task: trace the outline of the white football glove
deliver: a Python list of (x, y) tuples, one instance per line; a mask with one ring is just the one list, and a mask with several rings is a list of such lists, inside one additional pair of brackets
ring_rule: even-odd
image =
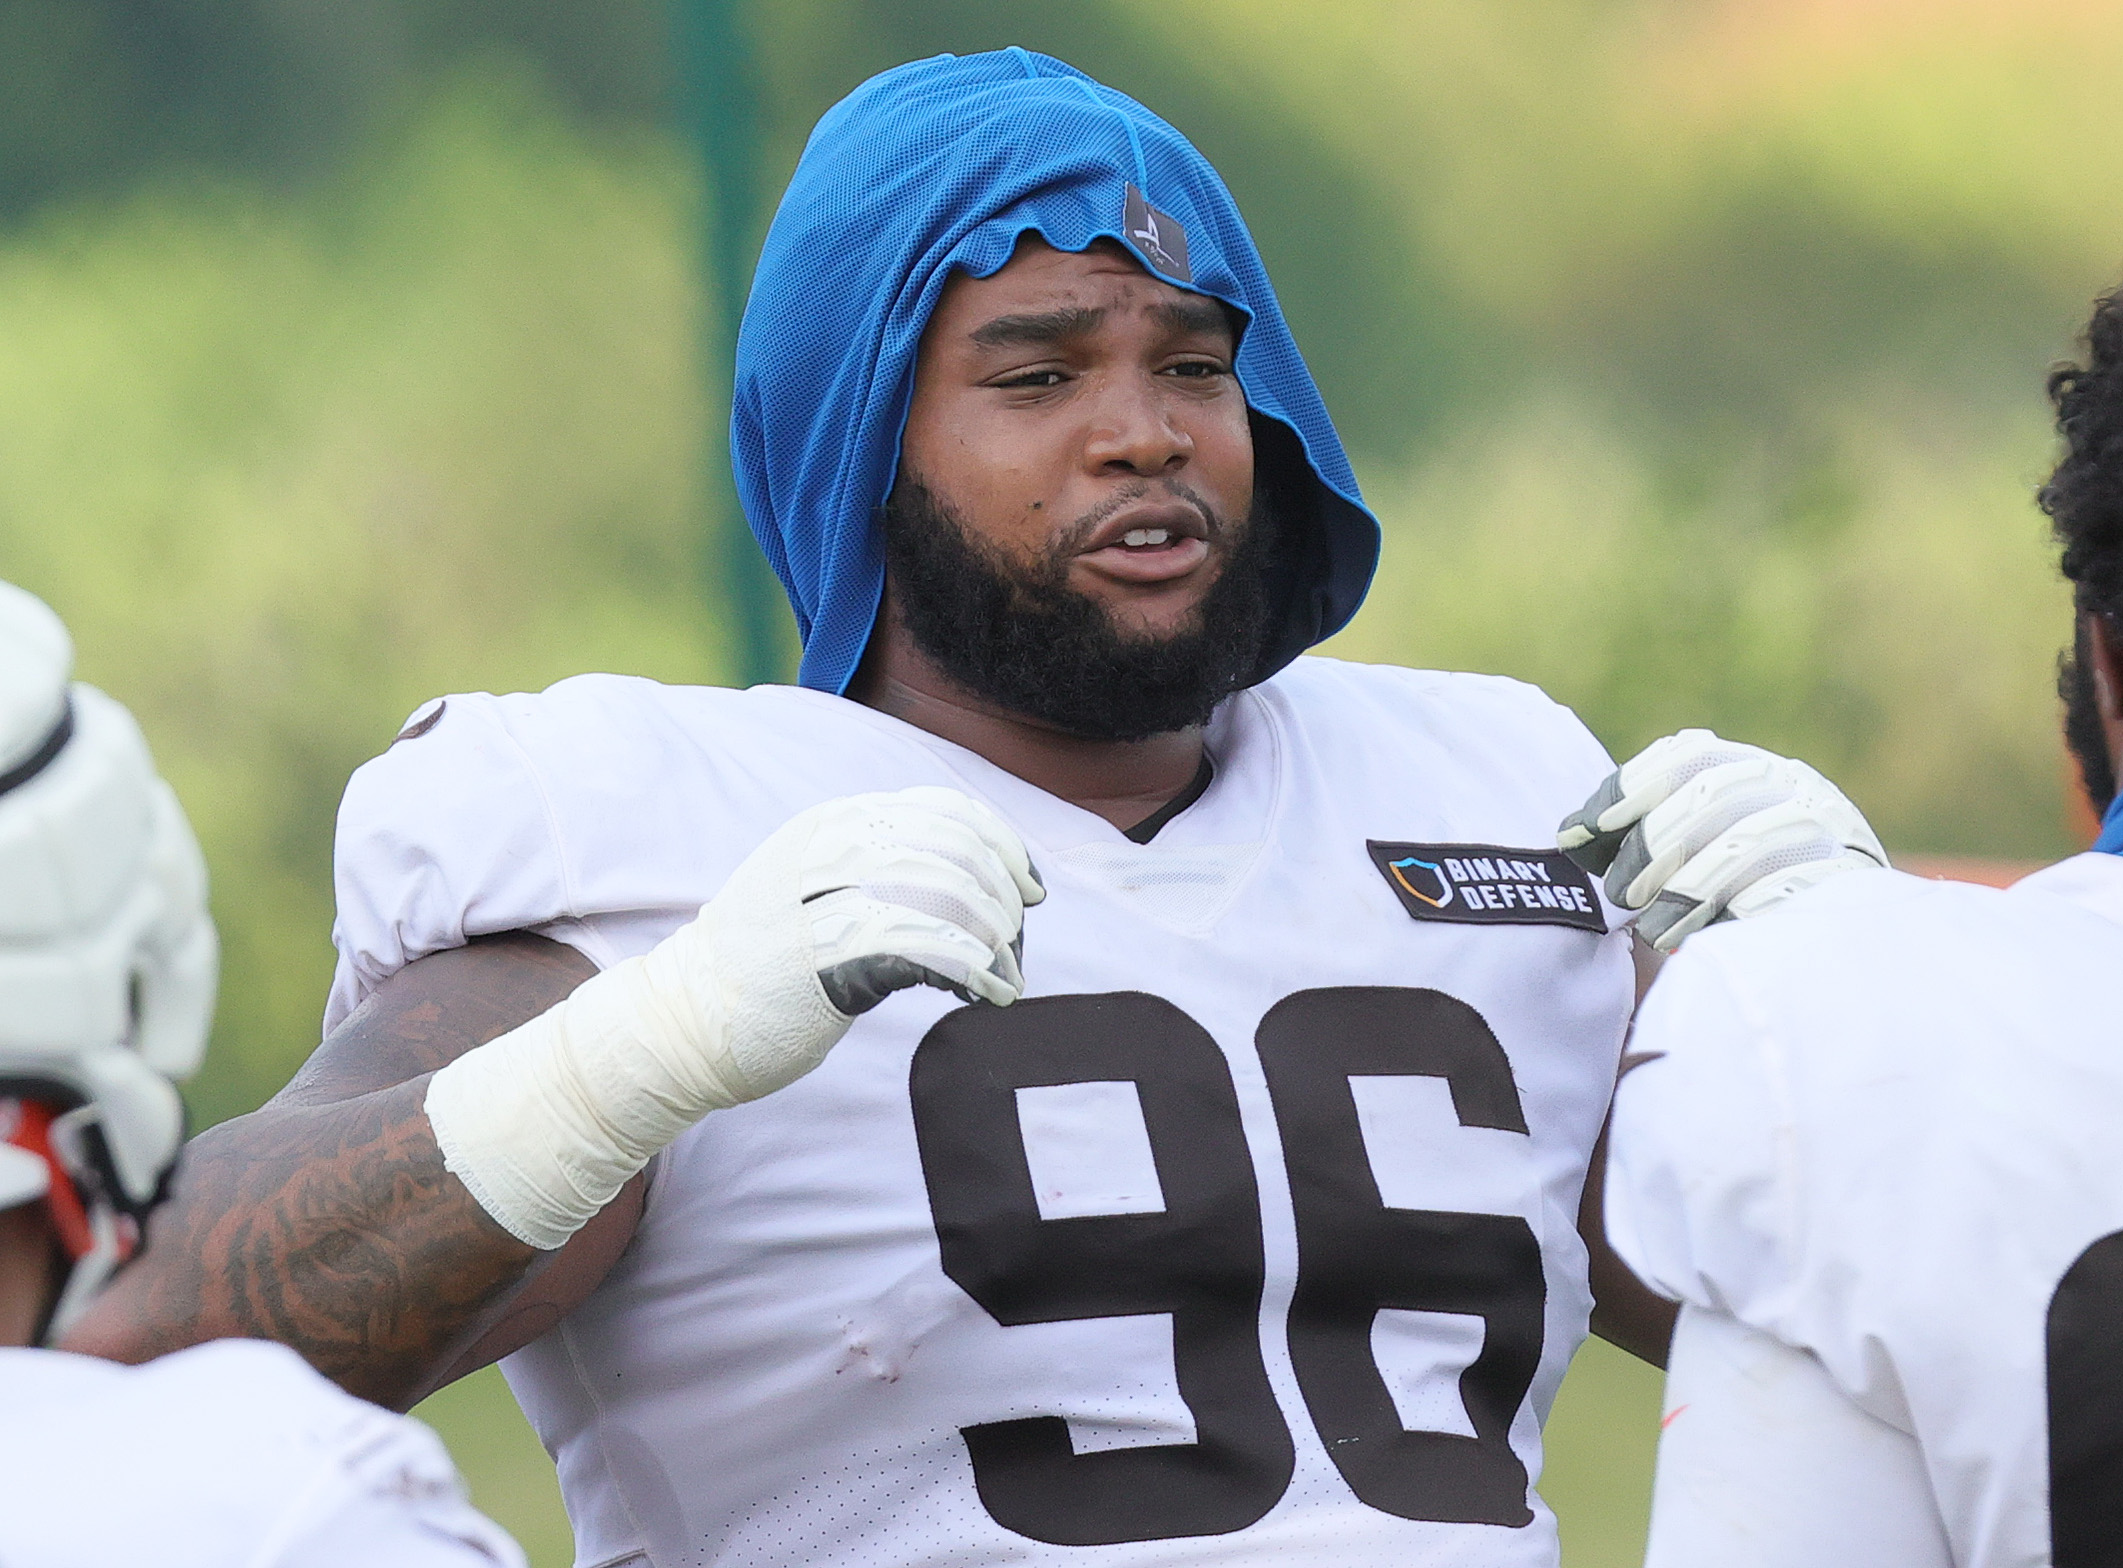
[(542, 1016), (438, 1070), (424, 1103), (446, 1163), (496, 1221), (534, 1248), (557, 1249), (658, 1151), (705, 1114), (771, 1093), (816, 1068), (857, 1016), (897, 989), (927, 983), (969, 1000), (1009, 1005), (1024, 989), (1019, 959), (1023, 910), (1046, 896), (1019, 838), (992, 810), (953, 789), (925, 787), (834, 800), (798, 814), (759, 845), (695, 919), (648, 953), (602, 972)]
[(1636, 929), (1654, 948), (1670, 953), (1691, 933), (1717, 920), (1750, 917), (1819, 882), (1849, 870), (1884, 868), (1889, 859), (1863, 816), (1835, 785), (1807, 764), (1752, 746), (1724, 740), (1707, 730), (1688, 729), (1655, 742), (1617, 769), (1558, 829), (1557, 845), (1589, 873), (1603, 874), (1610, 901), (1641, 913)]

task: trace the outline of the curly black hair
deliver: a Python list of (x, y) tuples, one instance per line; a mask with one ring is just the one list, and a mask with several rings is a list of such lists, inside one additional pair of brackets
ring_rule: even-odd
[[(2048, 388), (2066, 450), (2037, 498), (2061, 547), (2061, 570), (2074, 587), (2075, 609), (2105, 617), (2123, 639), (2123, 289), (2099, 298), (2083, 339), (2083, 363), (2060, 366), (2049, 375)], [(2075, 634), (2074, 647), (2060, 659), (2058, 689), (2065, 705), (2065, 737), (2096, 813), (2103, 811), (2117, 793), (2117, 782), (2095, 704), (2087, 638), (2082, 624)]]

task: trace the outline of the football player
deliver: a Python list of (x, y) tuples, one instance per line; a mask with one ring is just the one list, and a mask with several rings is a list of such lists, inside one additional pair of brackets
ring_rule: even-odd
[[(453, 695), (426, 705), (348, 787), (337, 840), (339, 966), (322, 1048), (276, 1103), (200, 1139), (153, 1256), (79, 1333), (82, 1343), (129, 1355), (219, 1332), (284, 1338), (352, 1388), (396, 1404), (497, 1355), (559, 1464), (583, 1563), (1553, 1563), (1554, 1523), (1535, 1494), (1541, 1420), (1592, 1308), (1579, 1202), (1634, 997), (1630, 935), (1553, 835), (1612, 765), (1572, 714), (1516, 682), (1298, 658), (1357, 609), (1379, 536), (1228, 191), (1172, 126), (1057, 60), (1012, 50), (905, 65), (860, 87), (815, 130), (766, 241), (739, 344), (732, 448), (746, 510), (805, 632), (800, 685), (734, 691), (587, 675), (533, 696)], [(1714, 914), (1769, 869), (1728, 855), (1689, 895)], [(1691, 782), (1660, 821), (1687, 835), (1737, 797)], [(1607, 1331), (1658, 1355), (1664, 1322), (1602, 1302)], [(1662, 858), (1627, 890), (1644, 904), (1684, 865)], [(1848, 853), (1816, 823), (1798, 862)], [(1783, 774), (1751, 806), (1793, 803)]]
[[(181, 1142), (182, 1108), (173, 1083), (198, 1066), (214, 1001), (217, 945), (205, 904), (205, 869), (185, 818), (126, 709), (93, 687), (69, 683), (71, 646), (57, 618), (29, 593), (0, 582), (0, 1346), (25, 1347), (59, 1334), (138, 1245), (140, 1223), (160, 1198)], [(522, 1565), (513, 1543), (469, 1506), (443, 1448), (423, 1426), (348, 1397), (281, 1345), (224, 1340), (136, 1368), (40, 1349), (0, 1348), (0, 1560), (14, 1568), (107, 1568), (114, 1563), (295, 1568), (387, 1563), (429, 1568)]]
[(2113, 991), (2123, 967), (2123, 635), (2123, 298), (2109, 297), (2094, 313), (2083, 362), (2051, 377), (2065, 454), (2043, 494), (2076, 592), (2076, 648), (2063, 669), (2067, 737), (2106, 825), (2094, 848), (1999, 891), (1884, 872), (1843, 878), (1764, 920), (1696, 936), (1657, 980), (1640, 1016), (1614, 1112), (1606, 1215), (1613, 1245), (1647, 1284), (1683, 1304), (1672, 1350), (1648, 1559), (1657, 1568), (1989, 1568), (2123, 1563), (2123, 1068)]

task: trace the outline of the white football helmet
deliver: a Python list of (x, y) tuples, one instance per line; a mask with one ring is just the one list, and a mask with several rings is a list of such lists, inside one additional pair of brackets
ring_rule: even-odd
[(73, 1266), (51, 1316), (48, 1337), (55, 1338), (142, 1239), (145, 1215), (163, 1195), (183, 1137), (183, 1106), (174, 1084), (199, 1065), (211, 1019), (218, 966), (217, 940), (207, 912), (204, 859), (174, 793), (157, 775), (141, 731), (123, 706), (94, 688), (69, 681), (73, 649), (64, 627), (47, 605), (21, 589), (0, 581), (0, 1208), (42, 1199)]

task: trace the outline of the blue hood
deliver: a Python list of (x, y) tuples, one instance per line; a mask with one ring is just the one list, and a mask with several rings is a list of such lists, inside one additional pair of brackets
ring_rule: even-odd
[[(767, 236), (738, 338), (731, 448), (740, 498), (751, 527), (788, 593), (804, 638), (801, 685), (839, 694), (852, 678), (874, 624), (884, 581), (880, 509), (893, 483), (920, 338), (952, 270), (983, 278), (1001, 269), (1028, 231), (1063, 251), (1081, 251), (1102, 237), (1123, 241), (1167, 280), (1227, 302), (1247, 318), (1236, 369), (1255, 417), (1260, 482), (1276, 486), (1285, 532), (1274, 584), (1280, 628), (1255, 678), (1263, 679), (1348, 621), (1360, 604), (1376, 563), (1380, 536), (1233, 199), (1209, 163), (1181, 134), (1128, 97), (1047, 56), (1015, 49), (918, 61), (873, 77), (827, 113), (812, 134)], [(1183, 233), (1169, 251), (1148, 238), (1131, 187)]]

